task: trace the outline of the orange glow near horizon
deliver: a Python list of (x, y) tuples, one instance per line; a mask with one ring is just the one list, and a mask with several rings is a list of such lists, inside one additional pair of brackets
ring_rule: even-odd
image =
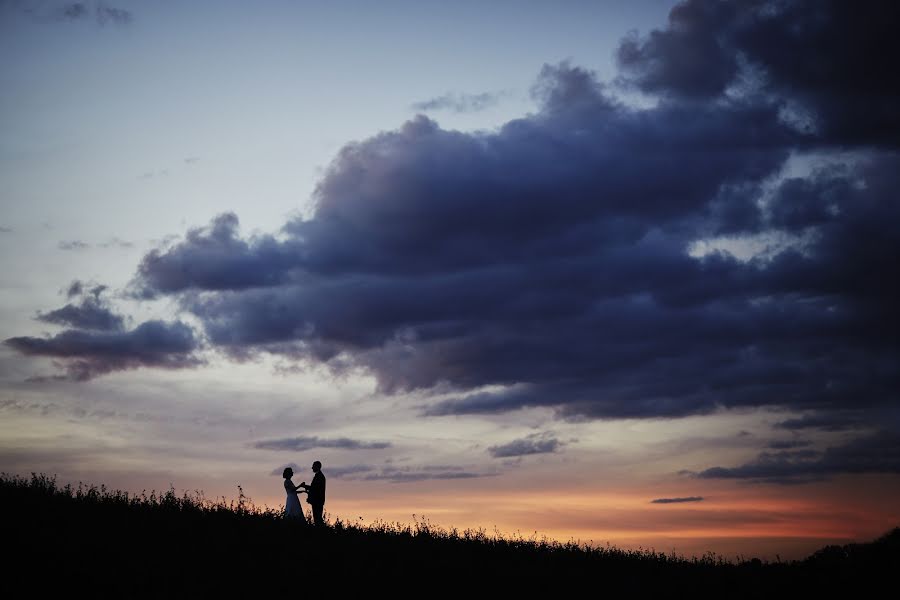
[[(379, 522), (413, 526), (417, 520), (447, 530), (480, 530), (505, 537), (580, 543), (601, 546), (610, 545), (623, 549), (654, 549), (661, 552), (698, 556), (710, 552), (729, 558), (755, 556), (769, 560), (802, 558), (826, 544), (871, 540), (900, 523), (897, 511), (870, 512), (873, 507), (856, 506), (851, 510), (841, 506), (840, 498), (803, 496), (788, 489), (755, 487), (748, 489), (720, 493), (708, 501), (679, 504), (650, 504), (645, 491), (593, 493), (576, 491), (561, 493), (550, 501), (547, 493), (534, 491), (524, 492), (462, 493), (451, 498), (441, 494), (418, 492), (379, 498), (331, 497), (325, 507), (331, 517), (367, 525)], [(273, 497), (267, 500), (270, 506), (283, 505)]]

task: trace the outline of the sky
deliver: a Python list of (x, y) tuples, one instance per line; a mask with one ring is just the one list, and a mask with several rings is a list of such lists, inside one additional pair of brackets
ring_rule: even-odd
[(900, 524), (900, 325), (898, 321), (900, 78), (892, 62), (898, 9), (891, 2), (769, 1), (223, 2), (85, 2), (1, 0), (0, 22), (0, 472), (38, 473), (135, 492), (170, 489), (233, 499), (240, 488), (260, 506), (283, 507), (282, 468), (293, 465), (296, 483), (311, 478), (310, 463), (320, 460), (328, 480), (327, 514), (356, 523), (427, 521), (444, 527), (698, 555), (799, 558), (826, 544), (867, 541)]

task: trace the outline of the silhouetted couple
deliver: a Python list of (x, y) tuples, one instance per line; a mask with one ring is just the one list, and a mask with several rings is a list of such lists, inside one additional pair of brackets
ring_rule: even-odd
[(316, 526), (324, 526), (323, 514), (325, 499), (326, 478), (321, 471), (321, 461), (315, 461), (312, 465), (312, 469), (315, 473), (310, 486), (303, 482), (296, 486), (292, 483), (293, 470), (289, 467), (285, 468), (283, 472), (285, 490), (287, 494), (285, 513), (285, 517), (304, 517), (298, 494), (303, 492), (307, 493), (307, 502), (312, 506), (313, 521)]

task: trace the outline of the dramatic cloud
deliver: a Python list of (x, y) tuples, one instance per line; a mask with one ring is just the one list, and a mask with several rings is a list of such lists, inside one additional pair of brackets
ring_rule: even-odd
[(780, 483), (798, 483), (820, 479), (841, 474), (870, 473), (900, 473), (900, 434), (890, 431), (882, 431), (855, 439), (843, 445), (828, 448), (823, 453), (810, 450), (767, 452), (761, 453), (755, 461), (734, 468), (714, 467), (697, 474), (700, 478), (743, 479)]
[(365, 442), (347, 438), (326, 439), (315, 437), (304, 437), (300, 437), (258, 441), (253, 444), (253, 448), (272, 450), (295, 451), (304, 451), (316, 448), (329, 448), (355, 450), (372, 449), (383, 449), (391, 446), (390, 442)]
[(522, 439), (517, 439), (505, 444), (489, 447), (488, 451), (494, 458), (500, 458), (513, 457), (545, 453), (553, 453), (562, 445), (556, 438), (537, 435), (533, 435)]
[[(357, 475), (374, 471), (376, 468), (370, 465), (356, 464), (358, 465), (336, 466), (325, 465), (322, 470), (326, 473), (328, 477), (343, 478), (353, 475)], [(270, 472), (270, 475), (281, 477), (285, 468), (289, 467), (294, 471), (295, 475), (306, 473), (311, 466), (300, 467), (296, 462), (290, 462), (277, 467)]]
[(495, 105), (498, 101), (500, 95), (495, 93), (465, 94), (458, 94), (448, 93), (443, 95), (429, 100), (413, 103), (412, 108), (417, 111), (429, 112), (443, 110), (450, 110), (457, 113), (477, 112)]
[(667, 29), (654, 31), (644, 37), (633, 35), (624, 40), (617, 55), (626, 80), (644, 91), (673, 99), (706, 100), (723, 97), (731, 88), (750, 88), (753, 92), (767, 95), (794, 119), (799, 118), (821, 137), (837, 143), (887, 144), (896, 148), (900, 140), (900, 115), (895, 107), (900, 90), (900, 76), (892, 61), (900, 49), (900, 43), (894, 31), (900, 17), (900, 5), (890, 2), (847, 3), (841, 0), (811, 0), (728, 2), (688, 0), (672, 8)]
[(203, 362), (193, 354), (200, 347), (192, 329), (181, 321), (170, 323), (159, 321), (148, 321), (129, 331), (113, 331), (70, 329), (51, 337), (15, 337), (5, 340), (6, 344), (23, 354), (50, 357), (58, 359), (71, 379), (83, 381), (111, 372), (144, 367), (175, 369), (195, 367)]
[[(900, 257), (897, 236), (888, 224), (900, 217), (895, 197), (899, 157), (865, 150), (837, 169), (816, 168), (803, 178), (776, 179), (790, 153), (821, 147), (783, 123), (777, 107), (744, 99), (702, 104), (667, 104), (641, 111), (611, 102), (589, 72), (563, 65), (545, 68), (535, 91), (543, 106), (537, 115), (508, 123), (497, 132), (470, 134), (443, 130), (422, 116), (399, 129), (344, 148), (318, 187), (316, 212), (311, 219), (290, 221), (279, 236), (239, 237), (237, 217), (227, 213), (172, 247), (151, 252), (143, 260), (134, 285), (140, 295), (179, 294), (183, 308), (201, 319), (212, 343), (237, 354), (258, 350), (372, 370), (385, 392), (452, 385), (462, 394), (424, 409), (430, 415), (498, 412), (528, 406), (551, 406), (569, 418), (678, 416), (736, 406), (784, 405), (792, 408), (826, 410), (892, 403), (897, 385), (897, 327), (892, 317), (900, 287), (878, 267)], [(741, 260), (723, 251), (693, 257), (688, 251), (696, 240), (718, 235), (791, 235), (800, 229), (808, 235), (764, 258)]]
[[(589, 72), (567, 64), (544, 66), (533, 89), (537, 111), (486, 133), (449, 131), (423, 116), (342, 149), (316, 187), (314, 212), (270, 234), (242, 237), (237, 215), (228, 213), (143, 256), (130, 289), (139, 298), (171, 297), (200, 322), (211, 345), (238, 358), (264, 352), (341, 369), (362, 368), (373, 374), (382, 393), (421, 390), (424, 415), (487, 414), (543, 405), (566, 419), (676, 417), (734, 408), (777, 406), (812, 416), (785, 421), (780, 428), (871, 426), (879, 410), (897, 404), (900, 284), (891, 267), (900, 260), (897, 130), (898, 77), (888, 58), (898, 42), (891, 29), (897, 10), (893, 5), (761, 0), (742, 3), (684, 1), (672, 11), (668, 28), (624, 39), (617, 55), (622, 69), (616, 84), (633, 86), (658, 100), (641, 109), (621, 103)], [(497, 453), (550, 448), (548, 440), (528, 444), (493, 447)], [(818, 460), (795, 452), (769, 458), (791, 465)], [(276, 441), (291, 450), (315, 438)]]
[(697, 496), (693, 496), (691, 497), (661, 498), (655, 499), (651, 501), (651, 503), (658, 504), (689, 503), (691, 503), (703, 501), (705, 498)]

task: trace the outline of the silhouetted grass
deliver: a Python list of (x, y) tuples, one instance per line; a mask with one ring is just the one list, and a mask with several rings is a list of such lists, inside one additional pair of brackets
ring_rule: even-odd
[(33, 474), (30, 479), (3, 474), (0, 478), (3, 538), (14, 556), (6, 561), (6, 582), (35, 588), (39, 595), (84, 591), (90, 596), (249, 596), (290, 591), (302, 595), (302, 591), (325, 585), (341, 597), (344, 592), (413, 595), (460, 593), (483, 595), (489, 593), (536, 595), (584, 590), (591, 595), (668, 596), (761, 597), (765, 595), (832, 593), (838, 589), (857, 592), (890, 580), (900, 566), (900, 528), (872, 543), (825, 547), (803, 561), (767, 563), (756, 559), (733, 563), (713, 554), (690, 558), (646, 550), (636, 551), (490, 534), (483, 530), (445, 530), (419, 518), (413, 525), (380, 522), (370, 526), (336, 519), (320, 531), (301, 521), (285, 520), (279, 510), (257, 507), (239, 490), (238, 500), (206, 499), (201, 492), (179, 496), (172, 490), (135, 495), (93, 486), (58, 486), (55, 478)]

